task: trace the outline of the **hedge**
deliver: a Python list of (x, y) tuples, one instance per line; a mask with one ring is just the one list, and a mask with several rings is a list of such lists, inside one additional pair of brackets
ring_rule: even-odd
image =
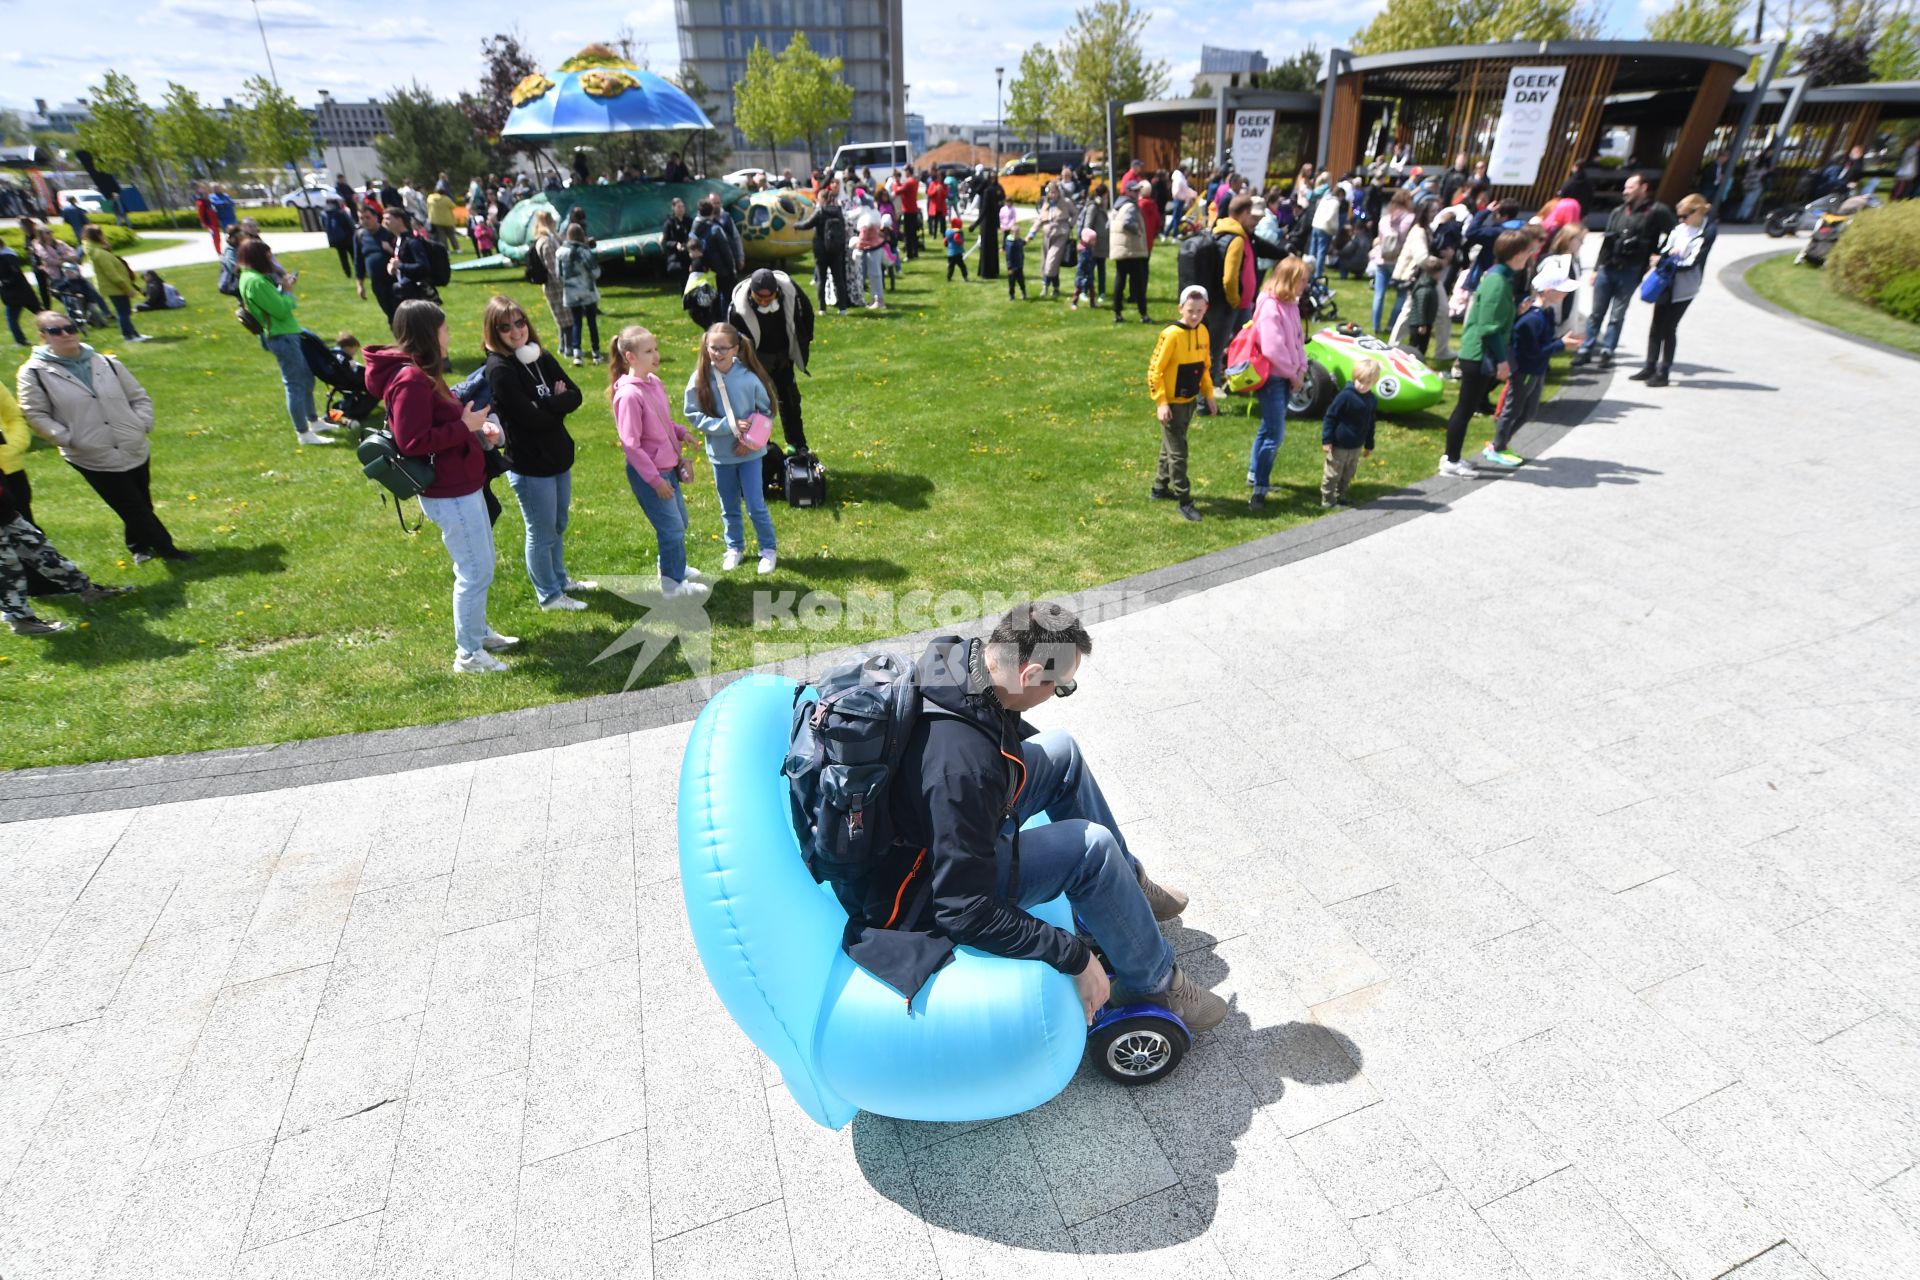
[(1834, 248), (1825, 268), (1841, 291), (1874, 305), (1881, 305), (1881, 294), (1898, 278), (1920, 271), (1920, 201), (1904, 201), (1856, 214)]
[(1892, 316), (1913, 323), (1920, 324), (1920, 270), (1903, 272), (1886, 284), (1880, 291), (1878, 306)]
[[(128, 215), (135, 228), (195, 230), (201, 229), (197, 213), (190, 210), (181, 210), (136, 212)], [(241, 208), (236, 211), (241, 217), (254, 217), (262, 228), (299, 228), (299, 209), (290, 206), (274, 205), (255, 208)]]

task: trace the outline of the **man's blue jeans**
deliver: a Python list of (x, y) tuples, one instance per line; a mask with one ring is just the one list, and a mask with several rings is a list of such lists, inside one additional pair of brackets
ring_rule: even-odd
[(531, 476), (508, 470), (507, 479), (519, 502), (525, 527), (524, 553), (526, 569), (539, 601), (544, 603), (564, 593), (568, 578), (564, 563), (564, 536), (568, 523), (571, 489), (570, 471), (554, 476)]
[(1250, 450), (1248, 481), (1254, 494), (1264, 496), (1269, 492), (1273, 467), (1277, 453), (1284, 441), (1286, 406), (1292, 387), (1276, 373), (1255, 393), (1260, 412), (1260, 424), (1253, 439)]
[(424, 515), (440, 529), (455, 570), (452, 603), (456, 649), (461, 656), (469, 656), (481, 650), (487, 631), (487, 595), (494, 573), (495, 554), (491, 524), (480, 490), (455, 498), (421, 498)]
[(302, 349), (300, 335), (296, 333), (261, 338), (262, 343), (276, 359), (282, 376), (287, 410), (296, 433), (305, 433), (317, 416), (314, 407), (314, 376)]
[(686, 574), (685, 536), (688, 525), (688, 513), (677, 470), (664, 471), (661, 476), (673, 489), (672, 498), (662, 499), (629, 463), (626, 468), (629, 485), (656, 533), (660, 576), (676, 583), (684, 581)]
[[(1109, 806), (1072, 736), (1052, 729), (1021, 744), (1027, 779), (1015, 807), (1018, 824), (1044, 811), (1051, 823), (1020, 833), (1018, 905), (1030, 908), (1065, 893), (1077, 916), (1100, 945), (1114, 971), (1115, 981), (1134, 995), (1162, 991), (1170, 981), (1175, 955), (1161, 933), (1139, 885), (1135, 861), (1127, 850)], [(997, 852), (1001, 888), (1005, 887), (1011, 860), (1011, 830), (1002, 833)]]
[(1332, 237), (1330, 233), (1315, 228), (1310, 234), (1310, 255), (1313, 260), (1313, 276), (1323, 276), (1325, 269), (1325, 259), (1331, 247)]
[[(1643, 271), (1631, 265), (1598, 268), (1586, 334), (1578, 354), (1584, 357), (1591, 356), (1596, 345), (1603, 345), (1609, 355), (1617, 349), (1626, 312), (1636, 294)], [(1605, 320), (1604, 337), (1599, 337), (1604, 316)]]

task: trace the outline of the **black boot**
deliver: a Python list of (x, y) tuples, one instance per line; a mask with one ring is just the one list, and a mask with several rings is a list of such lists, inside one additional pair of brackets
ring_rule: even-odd
[(1664, 387), (1669, 385), (1669, 378), (1667, 368), (1661, 367), (1653, 371), (1649, 376), (1644, 379), (1644, 385), (1648, 387)]
[(1653, 365), (1647, 364), (1629, 375), (1629, 380), (1648, 381), (1654, 374), (1655, 370)]

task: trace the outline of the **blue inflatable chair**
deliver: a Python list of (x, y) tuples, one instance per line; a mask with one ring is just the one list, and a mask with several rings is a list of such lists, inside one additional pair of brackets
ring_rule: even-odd
[[(735, 682), (710, 701), (691, 731), (681, 771), (678, 822), (683, 891), (698, 953), (716, 993), (747, 1036), (779, 1066), (788, 1091), (810, 1117), (829, 1128), (842, 1128), (860, 1110), (918, 1121), (965, 1121), (997, 1118), (1034, 1108), (1058, 1094), (1071, 1079), (1087, 1045), (1088, 1032), (1074, 981), (1043, 964), (999, 958), (962, 946), (908, 1004), (901, 995), (856, 966), (839, 947), (847, 916), (829, 889), (813, 881), (803, 865), (781, 772), (795, 694), (793, 681), (756, 674)], [(1063, 897), (1032, 911), (1060, 928), (1073, 928), (1071, 910)], [(1116, 1042), (1117, 1063), (1142, 1050), (1138, 1034)]]

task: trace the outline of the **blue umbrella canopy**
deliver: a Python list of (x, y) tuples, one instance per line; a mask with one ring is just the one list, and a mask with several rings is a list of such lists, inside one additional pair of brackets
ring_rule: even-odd
[(591, 47), (562, 64), (555, 78), (537, 74), (526, 77), (513, 91), (513, 107), (501, 136), (543, 138), (579, 134), (603, 134), (643, 130), (712, 129), (712, 122), (686, 93), (657, 74), (635, 68), (603, 48)]

